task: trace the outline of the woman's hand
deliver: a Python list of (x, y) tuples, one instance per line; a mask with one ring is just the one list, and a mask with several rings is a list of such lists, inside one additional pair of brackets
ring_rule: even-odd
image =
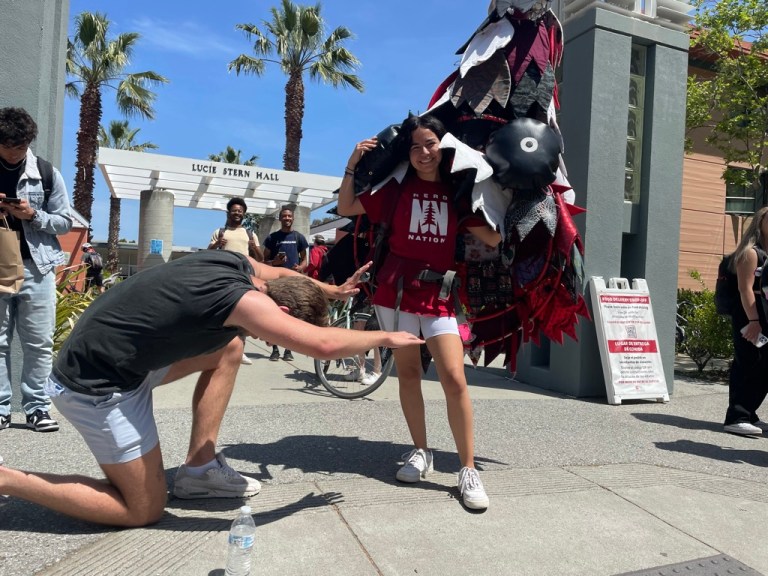
[(357, 143), (347, 163), (347, 169), (354, 170), (362, 157), (366, 152), (375, 148), (378, 141), (376, 137), (373, 137)]

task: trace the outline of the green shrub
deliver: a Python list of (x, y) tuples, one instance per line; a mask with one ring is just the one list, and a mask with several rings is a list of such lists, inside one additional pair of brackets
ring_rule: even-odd
[(723, 359), (731, 359), (733, 354), (733, 348), (730, 318), (719, 315), (716, 311), (714, 301), (714, 293), (705, 286), (698, 272), (694, 270), (690, 272), (692, 278), (698, 280), (702, 288), (700, 291), (685, 289), (678, 290), (678, 313), (684, 318), (685, 338), (677, 347), (677, 351), (687, 355), (694, 361), (700, 374), (712, 358)]
[(56, 293), (56, 315), (53, 339), (54, 343), (53, 350), (55, 354), (60, 350), (61, 346), (79, 317), (92, 302), (96, 296), (94, 292), (78, 292), (74, 288), (77, 278), (82, 272), (82, 268), (78, 266), (73, 269), (67, 269), (57, 282)]

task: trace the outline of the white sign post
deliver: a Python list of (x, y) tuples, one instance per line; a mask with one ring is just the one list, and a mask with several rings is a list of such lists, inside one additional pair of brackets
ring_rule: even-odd
[(603, 278), (595, 276), (590, 279), (592, 301), (599, 346), (605, 379), (608, 403), (614, 405), (621, 404), (622, 400), (645, 399), (654, 399), (661, 402), (669, 402), (669, 397), (659, 348), (649, 291), (644, 279), (634, 279), (631, 290), (627, 280), (622, 278), (610, 278), (607, 287)]

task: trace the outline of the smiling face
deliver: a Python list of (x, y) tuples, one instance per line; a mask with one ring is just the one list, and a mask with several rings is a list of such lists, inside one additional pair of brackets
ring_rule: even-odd
[(290, 209), (286, 209), (281, 211), (280, 216), (280, 220), (282, 227), (282, 229), (286, 231), (291, 229), (293, 223), (294, 217), (293, 213)]
[(439, 146), (440, 140), (436, 134), (430, 129), (422, 127), (415, 128), (411, 135), (411, 145), (409, 151), (409, 159), (419, 178), (429, 181), (439, 181), (439, 168), (442, 157), (442, 152)]
[(242, 206), (237, 204), (233, 204), (228, 212), (228, 224), (233, 227), (241, 225), (245, 215), (245, 211)]

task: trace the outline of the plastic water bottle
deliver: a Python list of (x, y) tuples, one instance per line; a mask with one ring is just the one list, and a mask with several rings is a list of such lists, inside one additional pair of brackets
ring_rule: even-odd
[(241, 506), (238, 517), (233, 522), (229, 534), (228, 543), (228, 555), (225, 574), (228, 576), (249, 576), (251, 568), (252, 552), (254, 543), (255, 531), (255, 523), (251, 514), (251, 506)]

